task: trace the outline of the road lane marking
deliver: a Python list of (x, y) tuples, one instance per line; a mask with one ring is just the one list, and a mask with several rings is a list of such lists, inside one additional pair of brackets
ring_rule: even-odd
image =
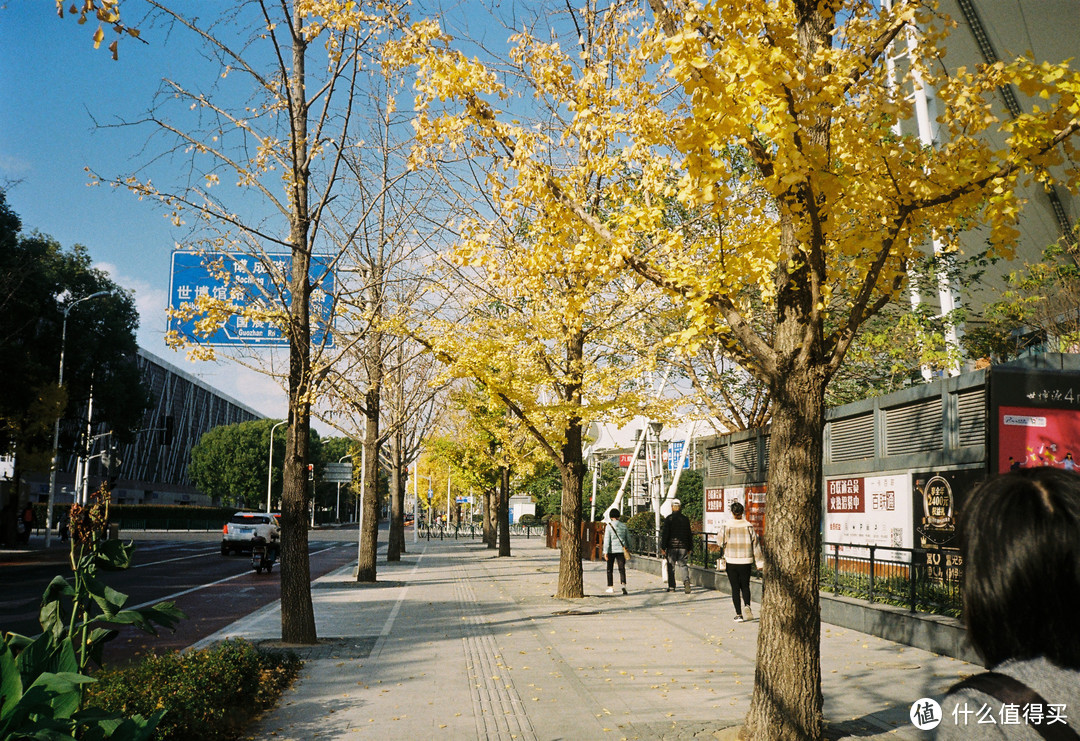
[[(169, 595), (152, 600), (130, 607), (125, 607), (124, 609), (136, 610), (140, 609), (167, 601), (174, 601), (175, 599), (200, 590), (223, 583), (227, 582), (239, 577), (249, 575), (252, 571), (246, 570), (237, 574), (220, 579), (215, 581), (200, 585)], [(335, 545), (321, 550), (310, 553), (309, 557), (340, 548), (346, 546), (340, 545)]]
[(131, 566), (132, 569), (161, 564), (185, 560), (204, 557), (209, 554), (216, 552), (216, 548), (212, 549), (208, 549), (192, 555), (184, 556), (137, 564)]
[[(192, 555), (184, 556), (144, 563), (136, 564), (130, 567), (132, 569), (184, 560), (188, 559), (199, 558), (217, 552), (217, 546), (204, 550)], [(339, 543), (337, 545), (318, 551), (310, 553), (309, 556), (339, 547), (343, 547), (347, 545), (351, 545), (351, 543)]]

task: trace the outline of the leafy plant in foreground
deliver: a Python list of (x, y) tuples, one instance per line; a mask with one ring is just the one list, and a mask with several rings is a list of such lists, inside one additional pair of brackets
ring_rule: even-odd
[(44, 592), (38, 617), (43, 632), (34, 638), (8, 632), (0, 645), (0, 738), (14, 740), (29, 739), (101, 739), (136, 740), (149, 738), (164, 712), (128, 718), (85, 705), (84, 686), (97, 681), (86, 673), (91, 660), (100, 665), (104, 644), (116, 636), (120, 626), (131, 625), (155, 635), (155, 624), (170, 629), (185, 616), (171, 601), (135, 610), (123, 608), (129, 596), (112, 589), (98, 577), (98, 569), (123, 569), (129, 567), (135, 544), (106, 539), (110, 494), (103, 488), (94, 494), (90, 506), (72, 506), (70, 560), (74, 577), (56, 576)]

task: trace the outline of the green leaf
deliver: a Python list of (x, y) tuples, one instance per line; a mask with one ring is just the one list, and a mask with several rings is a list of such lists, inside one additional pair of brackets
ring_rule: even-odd
[(178, 608), (171, 602), (165, 602), (136, 610), (125, 610), (118, 613), (109, 621), (114, 624), (132, 625), (148, 633), (157, 634), (154, 624), (172, 630), (178, 622), (187, 618), (186, 614)]
[(62, 598), (75, 599), (76, 593), (69, 581), (61, 576), (56, 576), (49, 584), (43, 593), (39, 615), (39, 621), (44, 632), (50, 634), (54, 640), (59, 640), (66, 632), (67, 628), (63, 617), (64, 611)]
[(87, 577), (84, 582), (90, 596), (110, 621), (123, 607), (128, 600), (128, 596), (114, 589), (95, 577)]
[(125, 718), (116, 713), (105, 711), (98, 708), (90, 707), (76, 713), (74, 718), (82, 730), (81, 741), (97, 741), (101, 739), (110, 739), (110, 741), (146, 741), (153, 738), (154, 731), (167, 711), (161, 710), (146, 718), (137, 714), (129, 718)]
[(10, 708), (5, 705), (3, 719), (0, 723), (0, 738), (63, 739), (72, 739), (73, 724), (69, 719), (78, 710), (81, 699), (81, 686), (97, 681), (92, 678), (76, 673), (43, 673), (26, 690), (14, 705)]
[(5, 640), (0, 647), (0, 721), (10, 714), (12, 710), (23, 694), (23, 686), (20, 674), (14, 656)]
[(23, 686), (29, 686), (41, 675), (47, 673), (68, 673), (77, 672), (79, 668), (72, 642), (65, 637), (59, 641), (55, 641), (51, 635), (43, 633), (23, 648), (17, 657), (16, 664), (22, 677)]
[(97, 552), (97, 561), (98, 565), (114, 570), (123, 570), (129, 568), (132, 562), (135, 549), (134, 541), (126, 544), (119, 540), (107, 540), (99, 545)]

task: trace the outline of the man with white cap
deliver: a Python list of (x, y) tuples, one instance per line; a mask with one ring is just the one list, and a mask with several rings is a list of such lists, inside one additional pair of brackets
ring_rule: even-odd
[(692, 547), (692, 533), (690, 521), (681, 511), (681, 502), (677, 499), (671, 499), (671, 514), (664, 520), (661, 531), (661, 545), (662, 553), (667, 561), (668, 592), (675, 592), (676, 582), (674, 570), (676, 565), (679, 566), (683, 579), (684, 592), (691, 594), (691, 588), (687, 563), (687, 557)]

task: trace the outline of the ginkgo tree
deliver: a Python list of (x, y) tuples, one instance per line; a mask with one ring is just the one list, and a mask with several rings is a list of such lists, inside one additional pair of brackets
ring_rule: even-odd
[[(151, 12), (143, 31), (161, 24), (186, 36), (208, 61), (206, 66), (175, 68), (143, 119), (118, 124), (148, 128), (151, 139), (142, 167), (128, 175), (101, 178), (163, 208), (176, 227), (186, 227), (182, 247), (201, 254), (222, 285), (218, 293), (203, 284), (173, 317), (191, 321), (174, 326), (165, 339), (174, 347), (187, 346), (196, 357), (212, 357), (215, 351), (208, 343), (223, 325), (271, 327), (288, 341), (287, 359), (275, 369), (273, 357), (249, 348), (226, 352), (234, 359), (280, 379), (287, 388), (288, 421), (282, 497), (282, 639), (313, 644), (317, 639), (311, 595), (307, 529), (309, 506), (307, 471), (312, 406), (317, 402), (331, 368), (362, 338), (355, 333), (335, 347), (332, 330), (341, 295), (326, 295), (323, 278), (337, 269), (348, 246), (327, 238), (332, 206), (350, 175), (346, 159), (360, 146), (351, 127), (371, 55), (386, 27), (382, 5), (370, 12), (354, 6), (351, 27), (311, 14), (301, 2), (254, 1), (199, 20), (156, 0), (139, 0)], [(85, 4), (103, 22), (115, 22), (120, 2), (102, 0)], [(136, 2), (123, 2), (125, 13)]]
[[(531, 131), (504, 111), (506, 92), (482, 60), (466, 57), (433, 21), (416, 24), (408, 43), (392, 49), (395, 62), (416, 65), (418, 97), (431, 108), (417, 122), (430, 150), (486, 142), (505, 151), (499, 197), (505, 202), (544, 203), (545, 213), (574, 214), (576, 222), (561, 222), (565, 233), (578, 232), (576, 259), (594, 276), (607, 276), (626, 266), (680, 299), (687, 322), (673, 343), (693, 354), (707, 337), (721, 336), (728, 353), (768, 388), (772, 411), (765, 527), (767, 557), (754, 693), (743, 734), (758, 739), (803, 739), (823, 737), (819, 613), (820, 511), (825, 391), (864, 323), (900, 296), (910, 263), (932, 238), (951, 250), (965, 225), (984, 221), (999, 252), (1008, 255), (1020, 206), (1017, 186), (1032, 179), (1078, 187), (1075, 135), (1080, 127), (1080, 76), (1063, 64), (1024, 59), (967, 69), (941, 64), (948, 22), (922, 1), (800, 0), (713, 1), (650, 0), (648, 17), (629, 4), (608, 3), (602, 11), (621, 28), (622, 49), (606, 58), (603, 85), (581, 96), (575, 52), (518, 38), (518, 48), (547, 51), (535, 66), (535, 78), (571, 107), (559, 145), (575, 147), (597, 140), (624, 142), (620, 149), (604, 148), (603, 171), (609, 179), (602, 210), (575, 188), (576, 169), (565, 171)], [(903, 127), (913, 119), (912, 90), (928, 91), (937, 98), (939, 145), (929, 146)], [(1039, 103), (1013, 119), (996, 112), (992, 97), (1008, 84)], [(718, 228), (696, 229), (670, 219), (669, 198), (705, 213)], [(746, 166), (735, 169), (721, 153), (730, 146), (746, 151)]]
[[(460, 147), (476, 170), (484, 173), (476, 213), (453, 224), (457, 236), (444, 289), (461, 301), (423, 325), (423, 340), (447, 366), (447, 376), (475, 379), (515, 415), (560, 470), (562, 485), (558, 598), (583, 597), (580, 541), (583, 480), (586, 468), (583, 456), (584, 430), (594, 421), (625, 422), (643, 411), (647, 373), (654, 368), (654, 355), (641, 349), (640, 319), (659, 308), (654, 287), (606, 259), (603, 239), (563, 203), (569, 197), (598, 216), (624, 195), (622, 178), (608, 180), (621, 142), (608, 136), (601, 125), (568, 133), (562, 123), (589, 99), (613, 95), (624, 42), (614, 20), (590, 8), (573, 15), (583, 34), (578, 51), (570, 58), (526, 32), (515, 35), (510, 58), (504, 61), (514, 80), (531, 81), (533, 102), (521, 110), (523, 123), (511, 123), (512, 135), (472, 136), (470, 118), (436, 114), (423, 96), (418, 99), (416, 167), (431, 166)], [(518, 157), (548, 158), (561, 174), (564, 191), (555, 195), (542, 180), (532, 184), (511, 166)], [(498, 85), (494, 74), (452, 59), (443, 73), (456, 79), (462, 90)], [(411, 45), (411, 35), (388, 60), (389, 64)], [(564, 77), (568, 90), (552, 84)], [(444, 83), (429, 76), (432, 85)]]

